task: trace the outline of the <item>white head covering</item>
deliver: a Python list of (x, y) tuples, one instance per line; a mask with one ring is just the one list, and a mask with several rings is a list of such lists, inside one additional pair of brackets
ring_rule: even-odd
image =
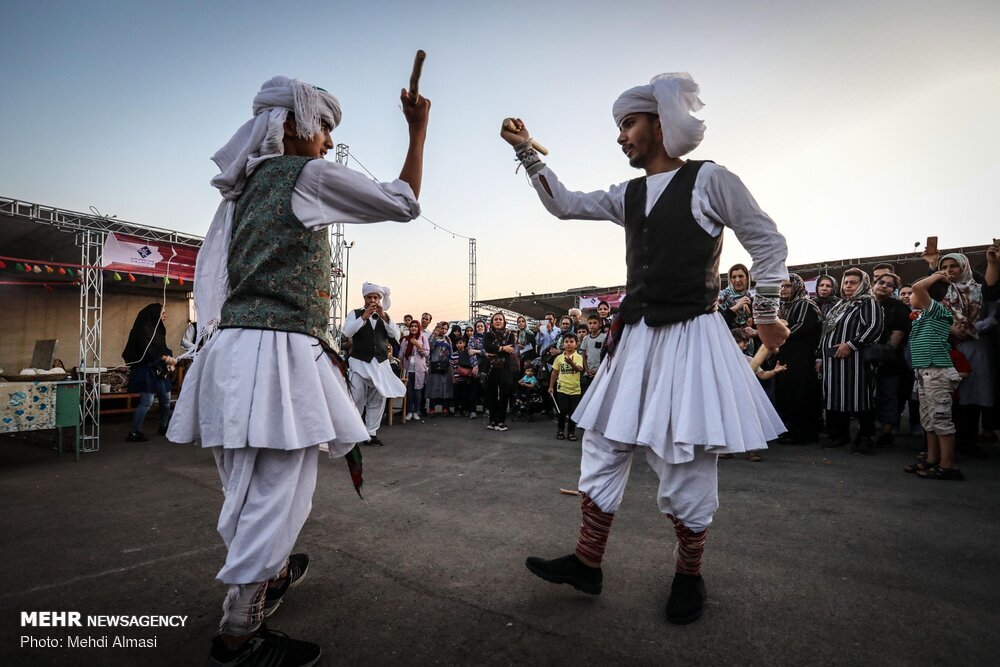
[(382, 308), (388, 311), (391, 307), (391, 298), (390, 300), (391, 290), (387, 287), (382, 286), (369, 282), (365, 282), (362, 286), (362, 296), (364, 297), (373, 293), (379, 293), (382, 297)]
[[(284, 123), (290, 110), (295, 114), (297, 136), (308, 139), (321, 130), (321, 123), (325, 122), (332, 130), (339, 125), (342, 115), (339, 101), (326, 91), (299, 80), (277, 75), (262, 85), (253, 102), (253, 117), (242, 125), (233, 136), (212, 158), (221, 171), (210, 183), (218, 189), (223, 198), (199, 252), (196, 265), (194, 289), (196, 310), (203, 323), (199, 335), (199, 343), (210, 338), (218, 326), (222, 306), (229, 292), (227, 265), (235, 202), (241, 194), (247, 179), (262, 161), (283, 154)], [(182, 356), (194, 356), (190, 352)]]
[(648, 85), (634, 87), (622, 93), (614, 103), (612, 112), (616, 125), (620, 126), (624, 117), (631, 113), (651, 113), (659, 116), (663, 133), (663, 142), (668, 155), (675, 158), (680, 157), (694, 150), (701, 142), (704, 135), (705, 123), (689, 114), (704, 107), (698, 96), (699, 86), (687, 72), (661, 74), (654, 77)]

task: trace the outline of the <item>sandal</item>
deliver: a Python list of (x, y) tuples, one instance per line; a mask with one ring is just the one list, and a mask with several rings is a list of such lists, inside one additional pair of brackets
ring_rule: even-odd
[(904, 472), (909, 473), (917, 473), (917, 474), (925, 472), (937, 466), (937, 463), (929, 463), (924, 460), (918, 460), (918, 461), (913, 464), (904, 467)]
[(571, 441), (576, 441), (579, 439), (578, 438), (575, 433), (573, 433), (568, 436), (568, 440)]
[(566, 438), (565, 434), (561, 431), (557, 433), (556, 438), (557, 439), (562, 440)]
[(749, 451), (745, 454), (747, 459), (752, 462), (762, 462), (762, 457), (755, 451)]
[(964, 476), (960, 470), (956, 468), (943, 468), (938, 465), (923, 471), (917, 473), (918, 477), (922, 479), (928, 479), (952, 481), (960, 481), (964, 480)]

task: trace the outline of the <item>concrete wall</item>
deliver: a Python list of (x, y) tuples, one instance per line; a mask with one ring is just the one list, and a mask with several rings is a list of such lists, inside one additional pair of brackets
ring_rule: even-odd
[[(58, 339), (55, 357), (63, 360), (68, 370), (79, 364), (79, 331), (80, 307), (79, 292), (71, 289), (58, 289), (51, 293), (34, 286), (0, 286), (0, 367), (8, 374), (29, 366), (36, 339)], [(102, 349), (102, 365), (109, 368), (124, 364), (121, 355), (136, 315), (146, 304), (161, 302), (162, 296), (139, 295), (120, 293), (105, 293), (103, 306)], [(176, 354), (181, 354), (180, 341), (188, 322), (188, 303), (183, 294), (167, 293), (167, 342)]]

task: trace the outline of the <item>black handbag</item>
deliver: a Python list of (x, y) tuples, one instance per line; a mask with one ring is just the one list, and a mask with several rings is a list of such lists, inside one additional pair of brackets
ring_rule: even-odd
[(896, 352), (890, 343), (876, 343), (862, 349), (861, 353), (863, 361), (870, 363), (881, 363), (894, 361), (896, 358)]

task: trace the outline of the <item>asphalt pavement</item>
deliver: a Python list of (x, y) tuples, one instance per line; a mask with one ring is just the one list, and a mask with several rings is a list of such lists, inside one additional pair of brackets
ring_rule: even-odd
[[(526, 555), (556, 557), (573, 551), (579, 523), (579, 500), (558, 490), (576, 487), (580, 443), (554, 439), (554, 424), (539, 415), (502, 433), (485, 430), (485, 421), (443, 417), (381, 428), (382, 448), (364, 448), (364, 499), (357, 498), (343, 461), (322, 459), (313, 510), (295, 548), (311, 556), (309, 574), (268, 622), (270, 627), (323, 645), (325, 665), (676, 665), (994, 665), (1000, 652), (1000, 459), (962, 461), (964, 482), (926, 481), (901, 472), (919, 448), (919, 440), (907, 437), (869, 457), (853, 456), (846, 450), (773, 445), (759, 464), (740, 458), (720, 461), (720, 509), (709, 532), (703, 569), (710, 597), (701, 621), (681, 628), (667, 624), (664, 613), (672, 571), (673, 531), (655, 505), (656, 478), (639, 455), (612, 532), (604, 563), (604, 592), (597, 598), (539, 580), (523, 567)], [(0, 568), (0, 665), (203, 665), (226, 591), (214, 578), (226, 555), (215, 526), (222, 498), (211, 452), (153, 437), (149, 443), (125, 443), (126, 422), (105, 423), (100, 453), (56, 457), (49, 434), (0, 438), (0, 523), (5, 567)], [(87, 625), (93, 616), (185, 616), (183, 627), (107, 627)], [(79, 611), (84, 627), (22, 627), (25, 612)], [(152, 640), (155, 647), (115, 647), (115, 638)], [(65, 646), (104, 638), (109, 647)]]

